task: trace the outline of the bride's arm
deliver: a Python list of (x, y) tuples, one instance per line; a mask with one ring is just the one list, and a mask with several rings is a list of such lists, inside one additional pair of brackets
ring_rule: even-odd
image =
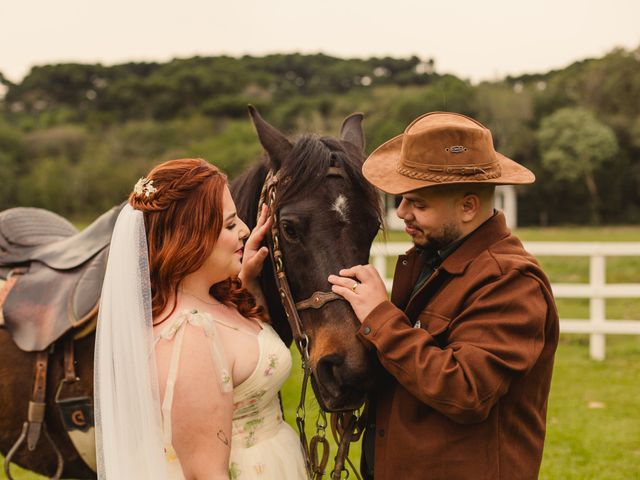
[(218, 378), (219, 372), (211, 360), (210, 341), (202, 328), (187, 324), (181, 356), (179, 372), (176, 382), (172, 412), (173, 446), (179, 459), (186, 480), (216, 480), (229, 478), (229, 460), (232, 432), (231, 428), (233, 409), (233, 394), (222, 392)]

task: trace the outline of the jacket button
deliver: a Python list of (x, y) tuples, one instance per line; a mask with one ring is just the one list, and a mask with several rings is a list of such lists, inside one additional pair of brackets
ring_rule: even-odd
[(371, 331), (370, 327), (365, 327), (363, 330), (364, 335), (368, 335)]
[(385, 433), (384, 429), (380, 429), (379, 431), (379, 435), (380, 437), (384, 437)]

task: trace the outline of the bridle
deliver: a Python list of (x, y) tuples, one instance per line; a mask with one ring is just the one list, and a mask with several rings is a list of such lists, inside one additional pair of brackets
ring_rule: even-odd
[[(327, 420), (325, 411), (321, 408), (316, 424), (316, 434), (307, 442), (305, 430), (305, 407), (306, 393), (309, 380), (312, 375), (309, 354), (309, 339), (299, 315), (300, 311), (312, 308), (319, 309), (330, 302), (344, 298), (332, 292), (317, 291), (307, 298), (298, 302), (294, 301), (284, 267), (283, 255), (280, 246), (280, 233), (278, 225), (276, 197), (278, 182), (278, 175), (270, 169), (263, 185), (258, 206), (258, 216), (264, 203), (268, 206), (268, 215), (272, 218), (272, 225), (266, 240), (273, 268), (275, 281), (280, 299), (296, 345), (302, 357), (303, 379), (300, 399), (296, 413), (296, 420), (304, 453), (307, 470), (312, 480), (319, 480), (323, 477), (329, 457), (329, 445), (326, 435)], [(345, 467), (345, 461), (349, 463), (357, 478), (361, 478), (348, 457), (350, 443), (358, 441), (363, 431), (365, 418), (364, 408), (359, 415), (357, 410), (330, 414), (332, 433), (338, 445), (333, 471), (329, 477), (333, 480), (341, 479), (343, 473), (347, 479), (350, 471)], [(344, 177), (343, 169), (336, 165), (332, 154), (332, 160), (326, 177)]]
[[(272, 224), (270, 232), (266, 239), (274, 272), (274, 276), (281, 302), (292, 331), (293, 338), (303, 357), (303, 361), (308, 362), (308, 339), (298, 312), (309, 308), (320, 309), (327, 303), (337, 300), (342, 300), (342, 297), (332, 292), (317, 291), (307, 298), (295, 303), (284, 268), (283, 254), (280, 247), (280, 233), (278, 224), (276, 198), (278, 178), (270, 169), (266, 178), (261, 194), (258, 211), (260, 212), (263, 204), (267, 204), (269, 215), (272, 219)], [(341, 176), (341, 169), (331, 166), (326, 176)]]

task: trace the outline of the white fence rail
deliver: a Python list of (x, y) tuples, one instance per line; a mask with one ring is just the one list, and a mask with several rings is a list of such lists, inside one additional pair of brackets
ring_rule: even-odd
[[(606, 284), (606, 257), (619, 256), (640, 257), (640, 242), (524, 242), (526, 250), (536, 256), (589, 257), (589, 283), (552, 283), (552, 290), (556, 298), (589, 298), (589, 319), (560, 318), (560, 330), (564, 333), (585, 333), (590, 335), (590, 357), (602, 361), (605, 357), (605, 335), (610, 334), (619, 334), (640, 335), (640, 320), (606, 320), (605, 302), (607, 298), (640, 298), (640, 283)], [(403, 253), (412, 246), (408, 243), (393, 242), (389, 243), (374, 243), (371, 252), (372, 262), (385, 280), (388, 290), (393, 282), (387, 269), (386, 257), (395, 257)]]

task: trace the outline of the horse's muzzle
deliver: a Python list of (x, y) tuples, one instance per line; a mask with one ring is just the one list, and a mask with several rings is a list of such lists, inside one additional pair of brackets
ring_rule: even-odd
[(330, 354), (320, 358), (315, 368), (313, 386), (321, 406), (328, 411), (341, 411), (357, 409), (361, 406), (365, 399), (365, 395), (371, 386), (371, 378), (365, 371), (361, 371), (348, 364), (340, 354)]

